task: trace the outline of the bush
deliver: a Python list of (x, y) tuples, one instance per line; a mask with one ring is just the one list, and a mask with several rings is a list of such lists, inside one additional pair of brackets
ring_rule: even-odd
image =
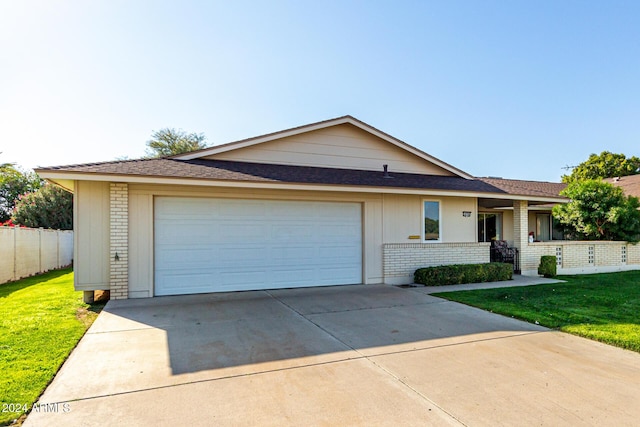
[(421, 268), (415, 271), (414, 276), (414, 282), (430, 286), (440, 286), (456, 284), (474, 283), (500, 281), (511, 280), (513, 273), (513, 264), (493, 262), (482, 264), (467, 264), (451, 265)]
[(14, 223), (33, 228), (37, 228), (41, 227), (50, 229), (73, 230), (73, 198), (72, 194), (52, 184), (46, 184), (35, 192), (22, 195), (16, 203), (11, 219)]
[(541, 259), (540, 264), (538, 268), (538, 274), (543, 276), (547, 278), (555, 277), (557, 273), (557, 265), (556, 256), (542, 256)]

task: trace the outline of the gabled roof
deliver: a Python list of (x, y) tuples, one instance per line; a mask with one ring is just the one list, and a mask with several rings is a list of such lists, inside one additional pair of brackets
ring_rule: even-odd
[(627, 196), (632, 196), (640, 198), (640, 173), (635, 175), (625, 176), (621, 177), (604, 179), (605, 182), (608, 182), (616, 186), (621, 188)]
[(177, 179), (197, 181), (231, 183), (284, 184), (342, 186), (376, 189), (380, 188), (444, 191), (471, 194), (480, 193), (488, 196), (512, 198), (506, 196), (531, 197), (538, 199), (563, 201), (558, 194), (564, 184), (543, 183), (528, 181), (499, 180), (486, 178), (476, 179), (467, 179), (462, 177), (389, 172), (387, 178), (382, 170), (378, 171), (345, 169), (269, 164), (204, 159), (184, 160), (173, 158), (161, 158), (107, 162), (53, 167), (38, 169), (38, 173), (47, 178), (71, 179), (106, 180), (114, 181), (120, 176), (126, 181), (132, 181), (136, 178), (151, 178), (147, 182), (161, 182), (166, 179)]
[(225, 144), (219, 145), (188, 153), (172, 156), (173, 159), (186, 160), (192, 160), (227, 152), (252, 146), (275, 140), (344, 124), (350, 124), (414, 155), (424, 160), (440, 167), (458, 176), (468, 179), (473, 179), (471, 175), (406, 143), (349, 115), (296, 127), (280, 131)]

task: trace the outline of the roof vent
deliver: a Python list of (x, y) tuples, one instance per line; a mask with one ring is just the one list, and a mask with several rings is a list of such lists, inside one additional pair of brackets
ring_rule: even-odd
[(383, 166), (384, 173), (383, 177), (388, 179), (393, 177), (389, 175), (388, 169), (388, 165), (386, 164), (385, 164)]
[(613, 182), (618, 182), (620, 181), (620, 177), (614, 177), (613, 180)]

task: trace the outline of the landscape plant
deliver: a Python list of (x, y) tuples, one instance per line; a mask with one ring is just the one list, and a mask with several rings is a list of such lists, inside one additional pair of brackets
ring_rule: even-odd
[(621, 188), (599, 180), (587, 180), (585, 181), (575, 181), (569, 184), (560, 194), (571, 200), (567, 203), (554, 206), (553, 213), (557, 226), (565, 235), (577, 240), (612, 240), (638, 242), (640, 237), (640, 201), (636, 197), (626, 196)]
[(541, 260), (538, 269), (538, 274), (543, 276), (547, 278), (551, 278), (556, 276), (557, 270), (557, 263), (556, 256), (545, 255), (541, 257)]
[(495, 263), (473, 264), (459, 264), (429, 267), (417, 269), (414, 273), (414, 283), (430, 286), (438, 286), (469, 283), (474, 283), (498, 281), (511, 280), (513, 273), (513, 266), (510, 264), (493, 262)]

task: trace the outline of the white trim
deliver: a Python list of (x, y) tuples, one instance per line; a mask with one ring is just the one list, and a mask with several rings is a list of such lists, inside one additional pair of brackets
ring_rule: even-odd
[(414, 155), (454, 174), (465, 179), (474, 179), (474, 177), (463, 171), (454, 167), (404, 142), (376, 129), (369, 125), (350, 116), (345, 116), (334, 119), (298, 127), (257, 137), (246, 139), (201, 150), (181, 155), (174, 156), (171, 158), (182, 160), (191, 160), (205, 157), (240, 149), (275, 140), (344, 124), (350, 124)]
[(466, 191), (441, 190), (389, 187), (359, 186), (316, 184), (301, 184), (245, 181), (229, 181), (193, 178), (179, 178), (125, 175), (115, 175), (75, 172), (59, 172), (46, 170), (37, 172), (41, 177), (54, 182), (61, 180), (76, 180), (117, 182), (177, 185), (239, 188), (296, 190), (370, 193), (426, 195), (478, 198), (477, 197), (494, 199), (536, 201), (545, 202), (567, 203), (568, 199), (519, 195), (512, 195), (500, 193), (486, 193)]
[[(426, 198), (422, 200), (422, 206), (421, 210), (422, 214), (421, 221), (421, 239), (423, 243), (442, 243), (443, 239), (442, 230), (443, 226), (442, 219), (442, 200)], [(427, 202), (433, 202), (438, 203), (438, 224), (439, 228), (438, 233), (438, 240), (425, 240), (425, 203)]]

